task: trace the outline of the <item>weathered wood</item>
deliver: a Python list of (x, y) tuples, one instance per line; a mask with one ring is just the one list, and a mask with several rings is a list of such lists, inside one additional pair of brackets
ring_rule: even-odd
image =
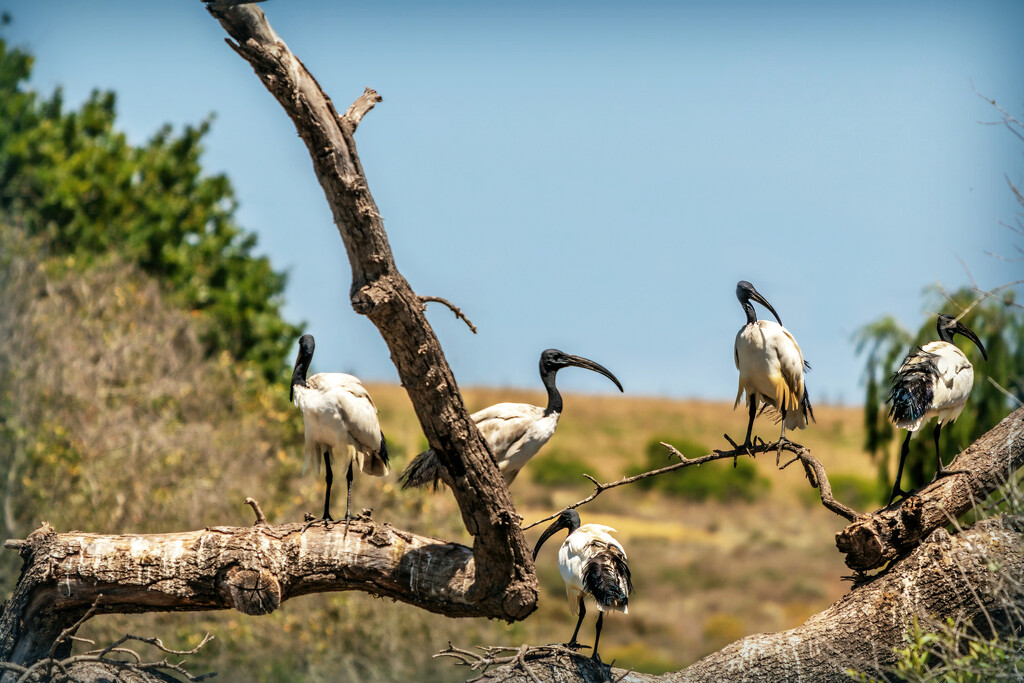
[(877, 568), (905, 553), (935, 529), (946, 526), (966, 513), (1000, 486), (1009, 481), (1024, 463), (1024, 406), (1009, 415), (955, 458), (947, 468), (968, 471), (970, 475), (953, 475), (937, 480), (905, 499), (855, 521), (837, 534), (836, 543), (840, 551), (846, 554), (846, 564), (853, 569), (863, 571)]
[(479, 568), (469, 594), (472, 602), (487, 602), (492, 617), (510, 620), (522, 619), (536, 609), (537, 585), (532, 559), (510, 497), (487, 447), (467, 411), (441, 347), (425, 317), (422, 302), (397, 269), (378, 210), (370, 191), (352, 136), (360, 120), (381, 98), (368, 88), (342, 117), (307, 69), (269, 25), (261, 9), (251, 5), (208, 7), (234, 41), (228, 44), (251, 65), (261, 81), (288, 114), (309, 151), (315, 173), (323, 189), (352, 267), (351, 303), (356, 311), (367, 316), (380, 330), (429, 443), (455, 478), (452, 488), (468, 532), (474, 536), (474, 553)]
[(585, 654), (527, 657), (524, 664), (513, 659), (472, 680), (511, 683), (586, 683), (615, 680), (649, 683), (656, 681), (689, 683), (727, 681), (738, 683), (835, 683), (851, 681), (845, 672), (850, 669), (879, 675), (896, 661), (895, 648), (904, 646), (903, 635), (913, 615), (927, 622), (951, 617), (962, 620), (982, 620), (984, 611), (992, 613), (1024, 603), (1024, 552), (1024, 518), (1010, 516), (988, 519), (953, 537), (943, 529), (937, 530), (912, 553), (798, 627), (787, 631), (747, 636), (683, 670), (658, 676), (632, 673), (622, 669), (595, 671)]
[(464, 546), (401, 531), (386, 524), (356, 518), (346, 531), (345, 525), (257, 524), (251, 527), (213, 527), (197, 531), (147, 535), (108, 535), (74, 532), (57, 534), (47, 523), (37, 529), (19, 549), (27, 565), (11, 602), (21, 602), (22, 610), (6, 610), (0, 625), (0, 660), (26, 665), (46, 656), (61, 629), (74, 622), (98, 600), (96, 613), (236, 609), (251, 616), (273, 612), (285, 600), (316, 592), (357, 590), (406, 602), (449, 616), (491, 616), (490, 607), (468, 595), (475, 582), (476, 566), (472, 551)]

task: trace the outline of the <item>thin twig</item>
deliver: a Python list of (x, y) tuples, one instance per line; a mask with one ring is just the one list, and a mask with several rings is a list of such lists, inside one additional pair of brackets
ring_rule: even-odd
[(113, 650), (129, 640), (133, 640), (145, 643), (155, 647), (167, 654), (180, 655), (190, 655), (195, 654), (212, 639), (215, 637), (211, 634), (207, 633), (199, 644), (194, 648), (190, 650), (175, 650), (165, 647), (160, 638), (148, 638), (127, 634), (108, 647), (101, 650), (95, 650), (86, 654), (95, 654), (101, 657), (105, 654)]
[(430, 302), (434, 302), (443, 304), (449, 308), (455, 315), (457, 319), (463, 320), (475, 335), (477, 332), (477, 328), (463, 313), (460, 309), (447, 300), (441, 297), (431, 296), (419, 296), (418, 298), (423, 305), (425, 310), (426, 304)]
[(265, 525), (267, 522), (266, 518), (258, 502), (253, 497), (247, 497), (244, 502), (252, 508), (256, 516), (256, 520), (255, 525)]
[[(698, 466), (707, 462), (731, 458), (736, 459), (744, 455), (753, 456), (760, 453), (788, 451), (792, 453), (815, 473), (823, 504), (826, 508), (851, 521), (863, 516), (834, 499), (824, 468), (811, 454), (809, 450), (788, 440), (782, 440), (771, 443), (767, 443), (759, 439), (748, 448), (735, 443), (728, 435), (723, 435), (734, 447), (730, 450), (717, 450), (709, 454), (696, 458), (688, 458), (672, 445), (664, 442), (660, 443), (668, 450), (670, 455), (678, 458), (680, 462), (608, 483), (601, 483), (587, 473), (583, 475), (595, 485), (595, 491), (587, 497), (572, 504), (553, 514), (522, 527), (525, 530), (554, 519), (569, 509), (575, 509), (592, 501), (605, 490), (633, 483), (646, 478), (657, 476), (691, 466)], [(779, 469), (784, 469), (791, 461)], [(814, 486), (815, 481), (808, 476)]]
[(530, 678), (535, 683), (541, 683), (540, 679), (536, 676), (526, 663), (525, 656), (529, 648), (525, 643), (519, 649), (517, 655), (517, 663)]
[(51, 646), (48, 657), (52, 660), (55, 656), (56, 650), (67, 638), (72, 637), (83, 624), (94, 615), (103, 597), (102, 593), (95, 598), (92, 604), (83, 616), (72, 625), (64, 629)]
[(1024, 403), (1019, 398), (1003, 387), (990, 376), (987, 379), (989, 383), (1008, 398), (1018, 407), (1024, 405)]

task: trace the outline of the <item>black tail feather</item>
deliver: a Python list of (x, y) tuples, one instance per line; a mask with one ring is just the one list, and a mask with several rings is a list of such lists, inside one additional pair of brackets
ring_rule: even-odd
[(633, 589), (630, 572), (625, 556), (619, 548), (609, 545), (592, 557), (584, 567), (583, 583), (586, 591), (593, 595), (600, 606), (615, 608), (625, 608), (628, 604), (628, 598)]
[[(891, 389), (887, 401), (891, 406), (888, 417), (895, 423), (914, 422), (922, 418), (928, 410), (934, 396), (934, 383), (938, 377), (938, 370), (935, 363), (926, 358), (920, 362), (906, 364), (893, 376)], [(925, 352), (919, 351), (919, 355)]]
[(427, 450), (417, 455), (401, 474), (398, 479), (403, 489), (433, 485), (433, 490), (437, 490), (441, 482), (442, 467), (433, 450)]
[(386, 467), (390, 466), (389, 456), (386, 444), (386, 440), (382, 431), (380, 437), (380, 444), (379, 448), (378, 455), (381, 459)]

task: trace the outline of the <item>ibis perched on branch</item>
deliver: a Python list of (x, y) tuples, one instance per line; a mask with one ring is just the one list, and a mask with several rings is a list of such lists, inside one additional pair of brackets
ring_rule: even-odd
[[(499, 403), (472, 414), (471, 418), (475, 423), (488, 444), (506, 484), (511, 484), (520, 470), (547, 442), (553, 435), (563, 408), (563, 402), (555, 381), (558, 370), (573, 366), (595, 371), (607, 377), (623, 392), (621, 384), (611, 372), (596, 362), (555, 349), (546, 349), (540, 356), (540, 375), (548, 395), (547, 407), (543, 408), (529, 404), (515, 403)], [(428, 450), (416, 456), (400, 476), (403, 488), (433, 484), (435, 491), (439, 481), (447, 480), (448, 476), (433, 450)]]
[(628, 599), (633, 590), (626, 554), (620, 543), (609, 534), (616, 529), (604, 525), (592, 524), (581, 525), (578, 513), (573, 508), (562, 512), (556, 520), (543, 532), (536, 545), (533, 555), (535, 561), (542, 546), (548, 538), (561, 529), (568, 529), (569, 533), (559, 550), (559, 570), (565, 584), (571, 612), (578, 615), (578, 621), (567, 647), (576, 648), (579, 630), (586, 612), (585, 597), (590, 595), (596, 602), (599, 613), (596, 625), (596, 635), (591, 658), (599, 662), (598, 645), (603, 623), (603, 613), (609, 610), (628, 613)]
[(330, 512), (330, 498), (333, 479), (332, 458), (338, 457), (342, 466), (347, 465), (347, 494), (345, 522), (351, 517), (351, 487), (355, 465), (364, 473), (380, 477), (390, 474), (389, 460), (385, 439), (378, 422), (377, 411), (367, 391), (357, 377), (342, 373), (320, 373), (306, 377), (315, 347), (313, 335), (305, 334), (299, 340), (299, 350), (293, 372), (290, 397), (302, 412), (305, 434), (304, 450), (306, 463), (311, 462), (319, 473), (321, 457), (326, 468), (326, 489), (323, 520), (332, 520)]
[[(769, 302), (748, 281), (740, 281), (736, 288), (736, 295), (746, 315), (746, 323), (737, 333), (734, 349), (734, 360), (739, 373), (738, 391), (734, 407), (738, 406), (741, 398), (745, 392), (749, 415), (744, 447), (750, 448), (753, 423), (760, 405), (770, 406), (778, 411), (782, 425), (780, 440), (785, 439), (786, 429), (805, 428), (814, 417), (804, 381), (805, 362), (800, 348), (792, 334), (782, 326), (780, 318)], [(752, 301), (756, 301), (769, 310), (778, 322), (757, 319)]]
[(944, 423), (955, 421), (962, 411), (973, 385), (974, 375), (973, 367), (963, 352), (952, 343), (954, 335), (958, 333), (972, 341), (981, 351), (983, 358), (987, 361), (987, 353), (981, 341), (972, 330), (952, 316), (940, 314), (937, 320), (938, 341), (930, 342), (909, 354), (893, 377), (891, 389), (887, 401), (892, 405), (888, 417), (896, 427), (908, 430), (903, 443), (895, 482), (889, 505), (898, 497), (907, 495), (900, 485), (911, 436), (933, 417), (938, 418), (933, 432), (937, 463), (936, 478), (964, 472), (944, 469), (939, 446), (939, 436)]

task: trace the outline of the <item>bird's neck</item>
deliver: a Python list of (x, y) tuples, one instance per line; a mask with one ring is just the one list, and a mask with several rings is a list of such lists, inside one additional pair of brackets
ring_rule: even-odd
[(293, 371), (291, 386), (297, 386), (306, 387), (306, 377), (309, 365), (309, 360), (304, 361), (300, 360), (296, 365)]
[(306, 377), (310, 362), (310, 358), (304, 358), (300, 357), (297, 361), (295, 366), (293, 372), (289, 397), (290, 401), (294, 401), (295, 387), (307, 388)]
[(742, 304), (746, 317), (747, 324), (751, 324), (756, 323), (757, 320), (755, 311), (753, 305), (748, 301), (743, 301)]
[(944, 328), (940, 327), (938, 330), (938, 335), (940, 340), (951, 344), (953, 343), (954, 332), (948, 328)]
[(563, 401), (555, 383), (556, 371), (551, 373), (542, 375), (542, 381), (548, 393), (548, 401), (544, 413), (545, 416), (561, 413), (563, 408)]

